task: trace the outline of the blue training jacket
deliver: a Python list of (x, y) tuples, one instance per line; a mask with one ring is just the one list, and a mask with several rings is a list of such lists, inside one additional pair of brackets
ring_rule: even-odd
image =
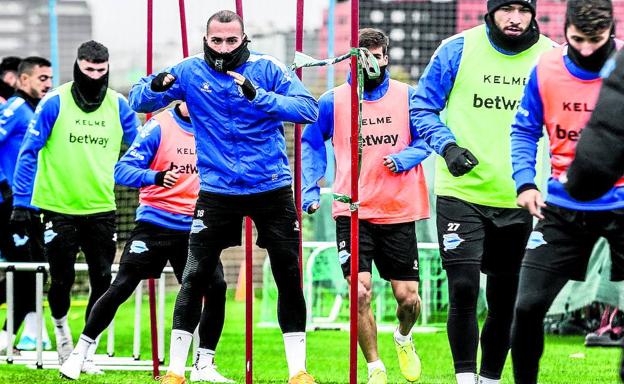
[[(327, 156), (325, 142), (333, 138), (334, 130), (334, 90), (332, 89), (321, 96), (319, 100), (319, 118), (315, 123), (307, 126), (302, 135), (302, 208), (305, 213), (311, 205), (320, 200), (320, 188), (317, 183), (325, 174), (327, 166)], [(398, 172), (408, 171), (419, 164), (430, 155), (431, 151), (429, 147), (419, 135), (416, 129), (416, 122), (411, 114), (410, 119), (410, 129), (412, 140), (409, 146), (400, 152), (389, 156), (395, 164)], [(384, 81), (376, 88), (369, 92), (365, 91), (363, 96), (364, 100), (371, 101), (380, 100), (388, 91), (390, 76), (387, 70)], [(412, 87), (408, 88), (409, 108), (410, 112), (414, 102), (416, 90)], [(349, 74), (346, 82), (351, 83)]]
[[(544, 116), (542, 99), (540, 93), (536, 67), (534, 67), (530, 74), (519, 109), (511, 129), (511, 151), (513, 171), (513, 176), (517, 189), (528, 184), (535, 184), (536, 168), (535, 170), (538, 142), (543, 134)], [(565, 191), (563, 184), (559, 181), (550, 177), (548, 181), (548, 194), (545, 202), (573, 210), (610, 210), (624, 208), (624, 187), (613, 188), (600, 198), (589, 202), (581, 202), (574, 199)], [(571, 75), (583, 80), (591, 80), (601, 77), (599, 73), (590, 72), (577, 66), (566, 54), (564, 58), (564, 65)]]
[[(40, 102), (30, 123), (20, 149), (19, 162), (16, 167), (13, 188), (14, 199), (13, 206), (30, 207), (35, 176), (37, 171), (38, 156), (39, 152), (47, 142), (60, 111), (60, 97), (57, 91), (51, 91)], [(131, 144), (135, 137), (141, 124), (137, 116), (130, 108), (125, 98), (119, 94), (119, 109), (120, 121), (123, 131), (123, 141), (127, 144)]]
[[(13, 184), (13, 178), (20, 147), (27, 130), (29, 124), (34, 115), (34, 108), (23, 98), (17, 95), (15, 95), (8, 99), (6, 104), (2, 106), (0, 117), (0, 170), (11, 187)], [(4, 178), (0, 175), (0, 180)]]
[(316, 101), (293, 72), (273, 57), (252, 52), (247, 62), (234, 70), (247, 78), (256, 87), (257, 95), (251, 102), (245, 98), (241, 89), (229, 75), (215, 71), (204, 61), (203, 54), (190, 57), (165, 70), (178, 79), (167, 91), (158, 93), (151, 90), (150, 84), (155, 75), (142, 78), (130, 91), (129, 99), (131, 107), (139, 112), (151, 112), (169, 105), (173, 100), (183, 100), (187, 102), (195, 131), (200, 179), (200, 190), (209, 192), (230, 195), (259, 193), (290, 185), (292, 181), (287, 156), (283, 122), (312, 123), (318, 118), (318, 106)]
[[(157, 119), (150, 119), (140, 130), (133, 143), (128, 150), (121, 158), (116, 165), (114, 175), (117, 184), (138, 188), (155, 184), (155, 177), (158, 172), (149, 168), (159, 148), (161, 137), (161, 127)], [(192, 216), (180, 214), (170, 212), (150, 206), (141, 204), (136, 210), (136, 221), (142, 221), (170, 229), (185, 231), (190, 231)], [(193, 126), (179, 117), (172, 108), (169, 110), (177, 124), (187, 132), (193, 133)]]

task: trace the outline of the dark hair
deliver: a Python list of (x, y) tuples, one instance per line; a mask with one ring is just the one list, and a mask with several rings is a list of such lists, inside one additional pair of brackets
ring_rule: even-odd
[(18, 67), (21, 61), (22, 60), (18, 57), (14, 56), (6, 56), (0, 63), (0, 75), (4, 74), (6, 72), (16, 72), (18, 71)]
[(25, 73), (31, 75), (33, 69), (38, 66), (41, 67), (52, 67), (50, 61), (42, 57), (35, 56), (31, 56), (23, 59), (19, 65), (17, 71), (18, 75)]
[(236, 13), (229, 10), (221, 10), (212, 15), (208, 20), (206, 26), (206, 31), (208, 31), (209, 26), (211, 22), (215, 20), (221, 23), (228, 23), (233, 21), (237, 21), (240, 25), (243, 32), (244, 32), (244, 24), (242, 18)]
[(359, 30), (359, 47), (363, 47), (369, 49), (373, 49), (381, 47), (384, 55), (386, 55), (388, 50), (389, 40), (387, 36), (381, 31), (377, 29), (369, 28), (364, 28)]
[(586, 35), (592, 36), (602, 32), (608, 28), (612, 28), (614, 24), (613, 12), (613, 8), (611, 0), (569, 0), (567, 4), (566, 17), (566, 26), (573, 25)]
[(92, 63), (103, 63), (109, 61), (109, 53), (107, 48), (102, 44), (96, 41), (90, 40), (80, 45), (77, 51), (77, 60), (85, 60)]

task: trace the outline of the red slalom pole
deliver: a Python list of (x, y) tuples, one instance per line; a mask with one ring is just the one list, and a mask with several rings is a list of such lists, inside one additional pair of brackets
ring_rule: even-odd
[[(153, 376), (155, 380), (160, 374), (159, 370), (158, 347), (157, 322), (156, 311), (155, 283), (153, 277), (148, 280), (149, 303), (150, 311), (150, 324)], [(147, 42), (146, 65), (146, 72), (149, 76), (153, 71), (153, 63), (152, 59), (153, 55), (153, 0), (147, 0)], [(149, 119), (151, 115), (147, 114), (147, 119)]]
[(185, 58), (189, 56), (188, 45), (187, 32), (186, 21), (185, 8), (185, 4), (184, 0), (179, 0), (179, 13), (180, 17), (181, 35), (182, 45), (183, 57)]
[[(350, 279), (351, 283), (350, 298), (350, 373), (349, 380), (350, 384), (357, 384), (357, 370), (358, 366), (357, 362), (358, 334), (358, 297), (359, 281), (358, 277), (359, 269), (359, 223), (358, 206), (351, 211), (351, 275)], [(358, 133), (359, 121), (358, 80), (357, 62), (358, 58), (355, 55), (351, 57), (351, 136), (350, 140), (351, 148), (351, 194), (352, 204), (358, 204), (359, 204), (359, 187), (358, 182), (359, 174), (358, 170), (359, 132)], [(359, 47), (358, 37), (359, 19), (359, 0), (351, 0), (351, 47)]]
[[(302, 180), (301, 157), (301, 148), (302, 126), (301, 124), (295, 124), (294, 131), (294, 143), (295, 179), (294, 183), (295, 195), (295, 202), (297, 214), (297, 218), (299, 223), (299, 260), (300, 278), (301, 286), (303, 286), (303, 258), (302, 235), (303, 230), (302, 215), (301, 178)], [(303, 51), (303, 37), (304, 5), (304, 0), (297, 0), (296, 19), (296, 39), (295, 50), (301, 52)], [(302, 80), (302, 68), (298, 68), (296, 71), (296, 75)]]
[(246, 339), (246, 384), (252, 384), (253, 382), (252, 367), (253, 359), (253, 302), (254, 298), (253, 287), (253, 268), (252, 235), (252, 221), (250, 217), (245, 217), (245, 277), (246, 281), (245, 290), (245, 302), (246, 306), (245, 315), (246, 321), (245, 325)]
[[(253, 384), (253, 296), (253, 263), (252, 234), (252, 219), (246, 216), (245, 221), (245, 273), (246, 282), (245, 311), (246, 315), (245, 328), (246, 335), (245, 340), (246, 369), (245, 374), (245, 380), (246, 384)], [(243, 7), (242, 0), (236, 0), (236, 13), (243, 19)]]

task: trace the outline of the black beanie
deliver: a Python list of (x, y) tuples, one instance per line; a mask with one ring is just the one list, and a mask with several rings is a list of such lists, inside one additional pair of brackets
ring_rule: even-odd
[(534, 17), (536, 13), (536, 6), (537, 0), (487, 0), (487, 11), (490, 15), (499, 8), (505, 5), (514, 4), (520, 4), (526, 6), (530, 8)]

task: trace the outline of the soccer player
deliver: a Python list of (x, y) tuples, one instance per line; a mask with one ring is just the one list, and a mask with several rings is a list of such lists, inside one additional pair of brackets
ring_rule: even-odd
[(200, 180), (200, 190), (190, 234), (189, 254), (174, 312), (169, 371), (163, 379), (164, 384), (185, 383), (184, 370), (193, 331), (200, 319), (201, 299), (216, 268), (223, 249), (240, 244), (242, 219), (246, 215), (252, 218), (258, 231), (258, 245), (267, 249), (278, 290), (278, 320), (283, 334), (290, 383), (313, 383), (314, 379), (307, 373), (305, 364), (306, 350), (305, 333), (306, 313), (298, 262), (299, 234), (300, 228), (294, 204), (284, 134), (283, 121), (306, 123), (315, 121), (318, 114), (318, 104), (293, 73), (273, 57), (249, 51), (242, 18), (230, 11), (219, 11), (208, 19), (203, 54), (188, 58), (158, 74), (141, 79), (131, 90), (129, 99), (132, 107), (138, 112), (149, 112), (167, 105), (174, 100), (186, 100), (195, 132)]
[[(126, 244), (120, 263), (120, 269), (113, 283), (94, 305), (74, 351), (60, 369), (62, 376), (77, 380), (84, 365), (93, 364), (92, 357), (87, 355), (88, 349), (111, 322), (119, 306), (128, 299), (142, 279), (159, 277), (168, 260), (171, 264), (177, 279), (181, 282), (188, 251), (188, 235), (199, 188), (194, 135), (186, 104), (182, 103), (157, 115), (146, 123), (131, 146), (115, 167), (115, 179), (118, 184), (140, 188), (140, 205), (137, 211), (137, 224)], [(200, 345), (191, 376), (191, 381), (231, 382), (217, 372), (212, 360), (223, 326), (226, 289), (222, 266), (220, 262), (208, 288), (207, 299), (209, 303), (207, 315), (200, 327)]]
[[(14, 95), (8, 99), (0, 114), (0, 173), (5, 174), (5, 181), (0, 181), (0, 252), (7, 261), (18, 262), (43, 262), (43, 230), (39, 215), (34, 215), (32, 220), (10, 223), (13, 201), (11, 190), (14, 181), (13, 176), (20, 146), (36, 108), (40, 101), (52, 87), (52, 74), (51, 63), (45, 58), (34, 56), (23, 59), (17, 68), (18, 86)], [(16, 272), (14, 276), (14, 330), (18, 329), (25, 319), (26, 325), (19, 347), (29, 349), (34, 346), (35, 336), (31, 329), (36, 324), (35, 305), (35, 273)], [(6, 321), (4, 327), (0, 332), (0, 351), (7, 347), (6, 340)], [(6, 302), (6, 286), (3, 281), (0, 285), (0, 302)]]
[(31, 209), (34, 205), (43, 211), (44, 233), (44, 253), (50, 265), (51, 282), (48, 299), (54, 323), (59, 363), (63, 363), (73, 349), (72, 337), (67, 321), (70, 304), (70, 291), (75, 278), (74, 264), (79, 250), (83, 250), (89, 269), (90, 296), (86, 311), (87, 318), (95, 302), (109, 287), (111, 280), (111, 267), (116, 249), (114, 180), (113, 173), (115, 164), (119, 156), (122, 139), (129, 144), (133, 141), (140, 123), (134, 112), (130, 109), (124, 97), (108, 87), (108, 49), (103, 45), (93, 40), (80, 45), (74, 67), (74, 81), (66, 83), (46, 95), (37, 108), (20, 150), (13, 185), (14, 199), (12, 221), (32, 221), (37, 214)]
[[(620, 52), (612, 58), (603, 67), (601, 74), (605, 79), (591, 117), (583, 131), (583, 134), (578, 143), (574, 159), (567, 171), (567, 180), (564, 184), (566, 190), (573, 198), (583, 201), (591, 200), (601, 196), (612, 188), (614, 184), (624, 173), (624, 122), (621, 118), (624, 105), (621, 101), (624, 97), (624, 55)], [(624, 357), (620, 365), (620, 377), (624, 382)]]
[[(360, 177), (360, 238), (358, 304), (358, 341), (368, 364), (368, 383), (381, 384), (387, 382), (386, 369), (378, 353), (376, 323), (371, 309), (372, 287), (372, 264), (374, 260), (382, 278), (390, 281), (398, 304), (397, 313), (399, 325), (393, 334), (401, 371), (408, 381), (417, 381), (421, 374), (421, 365), (412, 341), (411, 330), (420, 312), (418, 253), (414, 221), (429, 217), (428, 194), (421, 163), (432, 151), (419, 136), (410, 117), (411, 99), (416, 89), (392, 79), (388, 71), (388, 37), (379, 30), (367, 28), (359, 31), (359, 46), (366, 48), (374, 55), (380, 65), (381, 77), (372, 80), (365, 73), (362, 136), (364, 144)], [(337, 173), (333, 192), (350, 195), (350, 96), (351, 78), (346, 83), (322, 95), (319, 101), (319, 120), (305, 129), (302, 137), (303, 209), (312, 214), (319, 208), (320, 189), (317, 183), (325, 173), (327, 165), (325, 142), (331, 140), (335, 150)], [(340, 261), (345, 278), (350, 282), (350, 213), (348, 204), (334, 202), (332, 209), (336, 224), (336, 238)]]
[[(533, 384), (537, 382), (539, 360), (543, 352), (543, 319), (553, 301), (568, 280), (584, 280), (591, 251), (600, 237), (606, 237), (611, 247), (613, 280), (624, 280), (624, 218), (621, 211), (624, 207), (624, 178), (619, 179), (606, 194), (592, 201), (581, 202), (571, 198), (565, 190), (562, 181), (567, 169), (574, 157), (577, 142), (594, 108), (602, 82), (599, 72), (608, 58), (622, 43), (614, 39), (614, 21), (611, 0), (570, 0), (567, 4), (565, 23), (566, 45), (543, 54), (530, 74), (521, 105), (512, 128), (512, 159), (516, 186), (519, 192), (517, 203), (539, 220), (528, 241), (521, 271), (512, 336), (512, 354), (515, 382), (519, 384)], [(541, 136), (544, 125), (549, 136), (552, 173), (549, 179), (546, 203), (535, 185), (537, 143)]]
[(531, 215), (516, 206), (516, 192), (511, 175), (509, 132), (528, 73), (541, 53), (552, 48), (553, 42), (540, 34), (535, 17), (535, 0), (488, 0), (484, 24), (465, 31), (444, 41), (434, 55), (419, 82), (412, 111), (419, 134), (440, 156), (436, 165), (435, 191), (437, 195), (437, 226), (441, 257), (448, 277), (449, 305), (447, 328), (457, 382), (474, 384), (475, 380), (479, 331), (476, 312), (481, 271), (487, 275), (486, 296), (489, 311), (481, 333), (482, 356), (479, 375), (480, 383), (498, 383), (509, 348), (509, 338), (521, 259), (532, 226)]

